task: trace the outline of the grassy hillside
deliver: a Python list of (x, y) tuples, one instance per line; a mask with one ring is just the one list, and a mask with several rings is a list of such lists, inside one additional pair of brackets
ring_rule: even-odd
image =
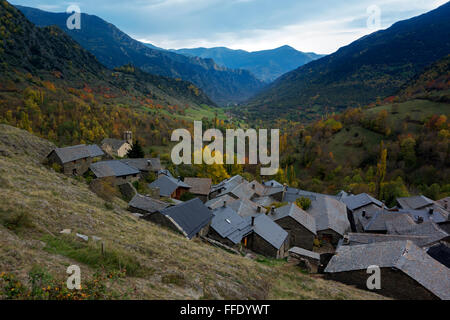
[[(299, 269), (284, 262), (262, 259), (258, 262), (239, 256), (233, 255), (199, 241), (189, 241), (181, 236), (145, 221), (139, 220), (125, 210), (127, 204), (118, 198), (114, 200), (112, 206), (105, 207), (105, 201), (95, 195), (84, 182), (56, 173), (38, 163), (54, 145), (22, 130), (0, 124), (0, 273), (13, 274), (27, 289), (31, 284), (28, 279), (30, 272), (65, 281), (67, 266), (74, 264), (81, 266), (84, 286), (90, 286), (89, 279), (99, 279), (93, 274), (104, 272), (112, 277), (104, 280), (107, 289), (100, 292), (100, 297), (140, 299), (346, 299), (379, 299), (379, 296), (305, 274)], [(100, 241), (85, 242), (75, 237), (75, 232), (90, 236), (102, 237)], [(0, 298), (5, 298), (4, 281), (0, 280)], [(72, 229), (71, 235), (59, 234), (62, 229)], [(101, 241), (105, 246), (105, 256), (101, 254)]]

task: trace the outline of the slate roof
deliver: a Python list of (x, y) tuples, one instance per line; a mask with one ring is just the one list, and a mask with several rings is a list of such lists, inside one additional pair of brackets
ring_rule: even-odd
[[(416, 222), (421, 218), (423, 222), (426, 222), (431, 221), (437, 223), (442, 223), (448, 221), (448, 214), (445, 210), (440, 208), (436, 206), (435, 208), (429, 208), (422, 210), (399, 209), (399, 212), (407, 214), (409, 214)], [(431, 214), (429, 209), (433, 209), (433, 211)]]
[(416, 246), (423, 247), (428, 246), (435, 243), (442, 239), (436, 240), (434, 236), (420, 235), (407, 235), (385, 234), (359, 233), (350, 233), (345, 236), (345, 241), (343, 241), (343, 245), (358, 245), (376, 243), (381, 242), (404, 241), (408, 240), (413, 242)]
[(362, 194), (346, 196), (341, 197), (341, 201), (345, 203), (350, 210), (355, 210), (368, 205), (373, 204), (377, 205), (378, 207), (382, 207), (383, 203), (380, 201), (365, 193), (362, 193)]
[(101, 148), (98, 145), (94, 144), (93, 145), (89, 145), (87, 146), (90, 157), (94, 158), (104, 156), (102, 155), (106, 155), (105, 154)]
[(310, 251), (302, 248), (296, 247), (294, 247), (289, 250), (289, 254), (294, 256), (297, 255), (303, 257), (305, 257), (320, 261), (320, 254), (315, 252)]
[(188, 185), (191, 186), (190, 192), (197, 195), (203, 195), (208, 196), (210, 192), (212, 181), (210, 178), (185, 178), (184, 182)]
[(336, 255), (332, 257), (325, 270), (326, 273), (335, 273), (362, 270), (366, 270), (370, 265), (376, 265), (382, 268), (395, 268), (401, 271), (416, 281), (425, 288), (439, 298), (447, 300), (450, 299), (450, 270), (446, 267), (432, 258), (423, 250), (418, 247), (411, 241), (397, 241), (395, 242), (383, 242), (364, 245), (350, 246), (340, 246), (337, 250)]
[(371, 212), (367, 212), (364, 218), (361, 214), (358, 218), (365, 232), (386, 232), (388, 229), (388, 222), (391, 222), (395, 225), (407, 226), (415, 224), (411, 217), (404, 213), (397, 212), (393, 212), (379, 208)]
[(92, 158), (104, 155), (103, 151), (96, 145), (91, 145), (87, 146), (83, 144), (82, 145), (78, 145), (61, 148), (57, 148), (53, 150), (50, 154), (55, 152), (63, 164), (78, 160), (87, 158), (92, 157)]
[(254, 222), (253, 231), (261, 237), (278, 250), (283, 244), (288, 236), (288, 233), (275, 223), (274, 221), (264, 214), (256, 215)]
[(97, 178), (112, 177), (119, 177), (139, 174), (140, 172), (139, 170), (124, 163), (118, 160), (111, 160), (107, 161), (101, 161), (90, 165), (90, 168)]
[(389, 226), (389, 234), (412, 235), (422, 236), (426, 236), (430, 238), (430, 243), (439, 241), (444, 240), (450, 240), (450, 235), (439, 227), (438, 225), (432, 222), (423, 222), (425, 223), (411, 225), (402, 227), (393, 228)]
[(245, 180), (242, 176), (238, 175), (236, 175), (219, 183), (219, 184), (212, 186), (211, 191), (211, 192), (215, 192), (221, 190), (222, 190), (221, 194), (223, 194), (234, 188), (239, 184), (244, 182)]
[(124, 140), (117, 139), (111, 138), (106, 138), (102, 140), (101, 145), (107, 145), (111, 147), (112, 149), (116, 151), (120, 149), (124, 144), (128, 144), (128, 142)]
[(246, 236), (252, 232), (251, 217), (243, 218), (237, 214), (234, 210), (229, 207), (223, 207), (223, 206), (213, 210), (214, 216), (211, 223), (211, 228), (215, 230), (222, 238), (227, 238), (235, 244), (241, 243), (242, 238)]
[(162, 169), (158, 170), (157, 174), (158, 176), (163, 175), (165, 175), (173, 178), (173, 176), (169, 170), (165, 169)]
[(295, 188), (288, 187), (283, 201), (291, 203), (293, 203), (298, 199), (303, 197), (308, 198), (313, 201), (317, 199), (325, 197), (334, 198), (336, 198), (328, 195), (311, 192)]
[(205, 203), (206, 206), (211, 209), (215, 209), (219, 207), (222, 207), (225, 201), (228, 205), (229, 204), (232, 202), (237, 201), (235, 198), (231, 197), (228, 195), (224, 195), (210, 200)]
[(250, 186), (258, 197), (270, 196), (279, 193), (283, 192), (284, 188), (283, 186), (277, 186), (273, 187), (264, 185), (255, 180), (251, 182), (250, 181)]
[(128, 203), (129, 207), (130, 207), (142, 210), (151, 213), (159, 212), (164, 209), (170, 206), (170, 204), (165, 202), (148, 197), (138, 194)]
[(441, 199), (435, 202), (438, 204), (439, 204), (444, 210), (446, 205), (447, 207), (446, 211), (450, 210), (450, 197), (446, 197), (446, 198)]
[(189, 201), (162, 210), (161, 213), (162, 214), (171, 220), (174, 224), (187, 238), (191, 239), (198, 234), (199, 230), (200, 231), (211, 222), (213, 215), (209, 209), (204, 205), (200, 199), (196, 198)]
[(252, 201), (256, 204), (264, 207), (268, 207), (272, 205), (273, 203), (278, 202), (274, 197), (270, 196), (265, 196), (261, 197), (253, 198)]
[(253, 180), (250, 184), (251, 188), (254, 190), (255, 194), (259, 196), (263, 196), (267, 188), (263, 185), (257, 181), (255, 180)]
[(269, 187), (283, 187), (283, 184), (280, 183), (275, 180), (269, 180), (271, 181), (267, 181), (263, 182), (263, 185)]
[(411, 209), (415, 210), (420, 209), (424, 207), (429, 206), (434, 204), (434, 201), (422, 195), (418, 196), (406, 197), (401, 198), (397, 198), (397, 202), (402, 209)]
[(344, 235), (351, 228), (350, 223), (347, 216), (347, 209), (345, 204), (332, 197), (323, 195), (321, 196), (314, 196), (314, 199), (312, 200), (311, 207), (306, 211), (310, 214), (315, 218), (316, 224), (316, 230), (321, 231), (329, 229), (333, 230), (339, 234)]
[(276, 221), (282, 219), (286, 217), (291, 217), (296, 221), (314, 234), (316, 234), (316, 225), (315, 218), (305, 211), (300, 208), (294, 204), (289, 204), (282, 207), (275, 209), (274, 213), (270, 212), (268, 215), (272, 220)]
[(161, 167), (159, 159), (155, 158), (154, 159), (146, 158), (138, 158), (130, 159), (126, 158), (128, 159), (121, 159), (120, 161), (136, 168), (140, 170), (141, 171), (158, 171)]
[(160, 195), (163, 197), (170, 197), (175, 190), (180, 187), (183, 188), (189, 188), (191, 187), (182, 181), (175, 178), (164, 175), (161, 175), (157, 180), (150, 184), (149, 185), (150, 188), (159, 188), (160, 190)]
[[(257, 214), (264, 213), (267, 211), (266, 209), (249, 200), (245, 199), (240, 199), (233, 201), (230, 203), (226, 205), (229, 206), (235, 210), (239, 215), (243, 217), (252, 216)], [(258, 207), (260, 208), (261, 212), (258, 212)]]

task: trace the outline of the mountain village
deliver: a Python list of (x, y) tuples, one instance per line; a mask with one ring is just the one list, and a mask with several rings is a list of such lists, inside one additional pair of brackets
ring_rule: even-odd
[[(153, 223), (182, 234), (189, 239), (197, 238), (229, 252), (245, 256), (251, 259), (259, 255), (272, 259), (287, 259), (310, 273), (321, 273), (334, 280), (367, 290), (368, 267), (377, 266), (381, 269), (381, 289), (376, 292), (396, 299), (450, 299), (450, 197), (435, 201), (421, 195), (398, 199), (395, 207), (389, 208), (382, 202), (365, 193), (353, 195), (343, 191), (336, 195), (321, 194), (289, 187), (274, 180), (261, 182), (246, 180), (238, 174), (213, 186), (211, 178), (175, 177), (169, 171), (164, 169), (159, 158), (123, 158), (132, 147), (132, 132), (126, 131), (122, 139), (104, 139), (100, 145), (80, 145), (54, 149), (45, 160), (47, 164), (70, 176), (92, 175), (91, 185), (107, 180), (119, 188), (124, 198), (130, 199), (128, 209), (132, 214), (142, 219), (142, 223)], [(151, 173), (157, 179), (148, 185), (149, 194), (139, 194), (133, 184), (146, 178)], [(181, 201), (186, 194), (193, 195), (191, 200)]]

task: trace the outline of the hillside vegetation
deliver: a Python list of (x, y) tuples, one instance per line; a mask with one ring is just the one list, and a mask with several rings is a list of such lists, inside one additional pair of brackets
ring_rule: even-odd
[(203, 59), (196, 57), (189, 57), (171, 52), (152, 49), (140, 42), (133, 39), (111, 24), (96, 16), (85, 14), (81, 15), (82, 25), (81, 30), (69, 30), (66, 25), (67, 13), (53, 13), (27, 7), (18, 6), (28, 19), (39, 26), (49, 26), (54, 25), (58, 26), (84, 48), (96, 56), (99, 61), (107, 67), (112, 69), (130, 63), (149, 73), (174, 78), (179, 78), (193, 83), (204, 91), (216, 104), (225, 105), (239, 103), (244, 101), (254, 95), (263, 87), (264, 83), (256, 78), (248, 70), (231, 69), (217, 65), (212, 59)]
[(450, 3), (446, 3), (437, 9), (417, 17), (396, 23), (388, 29), (375, 32), (341, 48), (335, 53), (312, 62), (284, 75), (250, 101), (247, 107), (237, 110), (239, 114), (250, 119), (270, 120), (275, 112), (278, 117), (298, 121), (310, 121), (318, 118), (322, 115), (336, 111), (341, 111), (349, 107), (362, 107), (380, 99), (397, 94), (400, 89), (430, 65), (450, 54), (450, 18)]
[(60, 144), (67, 144), (97, 142), (106, 137), (120, 137), (125, 130), (133, 130), (145, 143), (163, 145), (169, 140), (171, 130), (180, 127), (187, 128), (190, 124), (186, 121), (201, 116), (215, 118), (214, 103), (198, 88), (189, 82), (148, 74), (131, 65), (127, 65), (111, 70), (105, 68), (89, 53), (57, 27), (38, 28), (31, 23), (16, 9), (6, 1), (0, 0), (0, 30), (1, 34), (0, 51), (0, 122), (4, 122), (38, 134)]
[(339, 114), (332, 114), (307, 126), (298, 123), (281, 120), (274, 125), (283, 128), (282, 144), (283, 152), (282, 169), (277, 178), (299, 185), (308, 190), (335, 194), (341, 190), (355, 193), (366, 192), (386, 201), (388, 205), (395, 205), (395, 197), (421, 193), (435, 200), (450, 195), (450, 107), (449, 56), (436, 63), (403, 88), (399, 95), (390, 97), (372, 104), (364, 108), (350, 108)]
[[(77, 295), (80, 299), (104, 298), (111, 299), (123, 298), (128, 299), (381, 299), (379, 296), (334, 282), (311, 276), (284, 261), (274, 261), (260, 258), (260, 262), (228, 253), (197, 240), (190, 241), (179, 235), (148, 222), (140, 220), (125, 210), (126, 203), (117, 198), (108, 206), (90, 190), (84, 181), (66, 177), (40, 164), (40, 160), (53, 148), (52, 144), (25, 131), (5, 125), (0, 126), (0, 272), (4, 281), (0, 281), (0, 298), (25, 298), (19, 294), (33, 288), (33, 279), (42, 285), (51, 283), (50, 288), (44, 291), (35, 287), (30, 298), (72, 299), (68, 295), (60, 296), (53, 292), (55, 285), (50, 279), (60, 284), (67, 279), (66, 269), (70, 265), (80, 265), (85, 296)], [(5, 291), (5, 282), (18, 290), (17, 296)], [(75, 232), (91, 237), (88, 243), (76, 237)], [(71, 234), (59, 234), (62, 229), (71, 229)], [(104, 254), (100, 249), (104, 243)], [(101, 238), (94, 241), (93, 236)]]

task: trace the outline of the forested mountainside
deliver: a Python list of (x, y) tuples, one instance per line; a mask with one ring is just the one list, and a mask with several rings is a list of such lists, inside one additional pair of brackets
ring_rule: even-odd
[(192, 109), (200, 109), (207, 105), (215, 105), (199, 88), (185, 81), (147, 74), (130, 65), (110, 70), (99, 63), (95, 57), (84, 49), (56, 26), (41, 28), (35, 26), (25, 18), (23, 14), (6, 1), (2, 0), (0, 4), (0, 30), (1, 34), (0, 51), (0, 121), (37, 133), (53, 141), (68, 144), (93, 141), (109, 136), (121, 137), (123, 130), (132, 129), (139, 133), (142, 139), (160, 144), (168, 139), (170, 130), (179, 126), (186, 127), (186, 121), (178, 120), (177, 116), (183, 116)]
[(330, 55), (309, 63), (283, 76), (249, 102), (248, 107), (239, 110), (241, 115), (251, 119), (271, 119), (275, 112), (279, 118), (309, 121), (321, 116), (327, 112), (343, 110), (348, 107), (361, 107), (378, 99), (382, 99), (397, 94), (402, 87), (427, 67), (450, 53), (450, 2), (438, 8), (418, 17), (396, 23), (391, 27), (364, 37)]
[(280, 119), (274, 126), (282, 128), (282, 170), (277, 178), (295, 185), (298, 180), (301, 188), (314, 191), (335, 194), (341, 190), (354, 193), (367, 192), (385, 201), (389, 205), (395, 205), (395, 197), (421, 193), (433, 199), (439, 199), (450, 195), (450, 92), (449, 69), (450, 55), (431, 66), (404, 87), (399, 95), (392, 96), (362, 108), (350, 108), (340, 114), (331, 114), (307, 126), (300, 123)]
[(299, 51), (286, 45), (275, 49), (250, 52), (243, 50), (233, 50), (225, 47), (209, 48), (200, 48), (172, 50), (174, 52), (194, 57), (207, 58), (211, 58), (218, 64), (229, 68), (249, 70), (252, 73), (259, 79), (265, 82), (269, 83), (273, 81), (284, 74), (323, 56), (313, 53), (307, 53)]
[(82, 26), (80, 30), (67, 30), (66, 22), (68, 17), (67, 13), (53, 13), (27, 7), (17, 6), (29, 20), (39, 26), (57, 25), (69, 35), (83, 47), (96, 56), (98, 60), (108, 68), (113, 68), (127, 64), (132, 64), (148, 73), (174, 78), (179, 78), (191, 82), (200, 88), (215, 102), (220, 105), (235, 104), (245, 101), (262, 89), (265, 84), (247, 70), (230, 69), (217, 65), (212, 59), (203, 59), (150, 48), (142, 43), (133, 39), (111, 24), (96, 16), (85, 14), (81, 16)]

